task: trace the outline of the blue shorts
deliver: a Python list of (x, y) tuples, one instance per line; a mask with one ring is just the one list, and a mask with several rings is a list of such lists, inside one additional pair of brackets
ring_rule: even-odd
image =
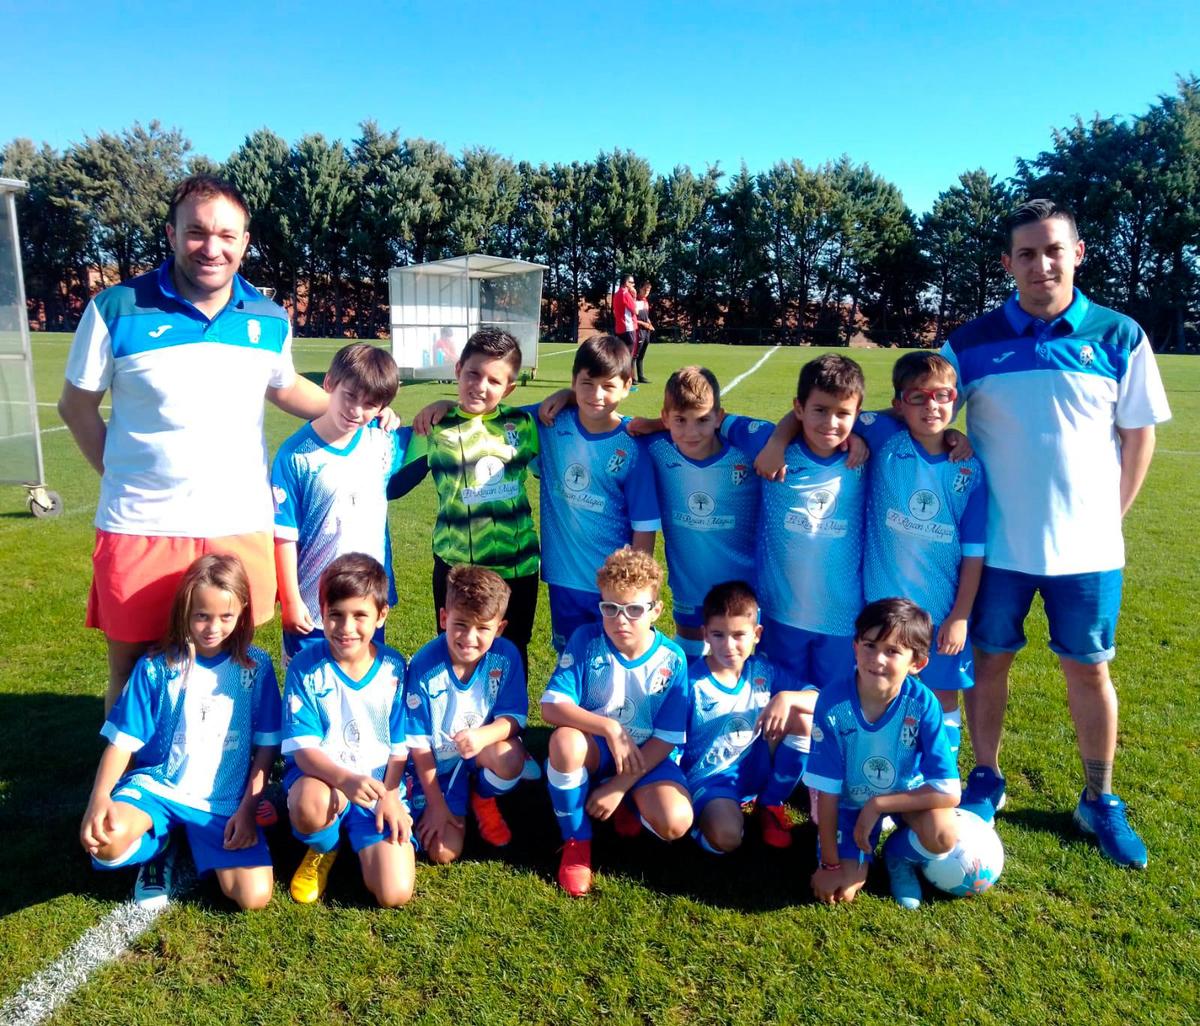
[(818, 690), (827, 682), (843, 675), (854, 666), (853, 636), (827, 635), (791, 626), (764, 616), (762, 620), (764, 628), (761, 649), (768, 660), (780, 666), (805, 685)]
[(574, 631), (581, 626), (602, 622), (598, 607), (601, 597), (599, 592), (585, 591), (548, 583), (553, 648), (561, 654)]
[(1023, 626), (1030, 609), (1035, 591), (1041, 593), (1049, 626), (1050, 647), (1057, 655), (1085, 664), (1109, 662), (1115, 654), (1115, 631), (1120, 608), (1123, 574), (1120, 569), (1089, 573), (1051, 576), (1027, 574), (985, 566), (971, 619), (970, 636), (977, 647), (986, 652), (1016, 652), (1027, 643)]
[(136, 775), (119, 784), (112, 793), (113, 800), (129, 805), (145, 813), (151, 820), (151, 826), (136, 849), (116, 863), (107, 863), (91, 860), (98, 869), (116, 869), (143, 863), (158, 855), (166, 846), (171, 828), (183, 826), (197, 871), (201, 874), (218, 869), (271, 866), (272, 862), (262, 829), (257, 827), (257, 843), (247, 848), (227, 851), (224, 846), (224, 833), (229, 817), (199, 810), (153, 793), (139, 786)]
[(971, 689), (974, 685), (974, 668), (971, 639), (969, 635), (963, 649), (958, 655), (946, 655), (938, 652), (936, 643), (937, 631), (935, 626), (933, 647), (930, 652), (928, 665), (919, 673), (919, 678), (927, 687), (936, 691), (955, 691)]
[[(285, 665), (306, 649), (324, 641), (326, 636), (320, 628), (316, 628), (307, 634), (294, 634), (286, 631), (282, 631), (282, 646)], [(383, 644), (385, 640), (385, 625), (381, 625), (376, 631), (374, 641), (378, 644)]]
[[(656, 766), (639, 779), (630, 790), (634, 792), (647, 785), (661, 781), (676, 783), (687, 793), (688, 789), (682, 769), (669, 754)], [(607, 743), (602, 737), (592, 736), (601, 754), (597, 769), (589, 774), (590, 781), (600, 783), (616, 775), (616, 767)]]
[[(437, 775), (438, 783), (451, 813), (456, 816), (464, 816), (467, 812), (469, 792), (469, 780), (477, 771), (474, 759), (460, 760), (456, 762), (454, 767)], [(417, 774), (413, 772), (410, 777), (411, 781), (410, 799), (414, 821), (418, 820), (425, 810), (426, 800)]]
[[(854, 831), (861, 809), (839, 806), (837, 838), (837, 852), (839, 861), (856, 862), (870, 865), (874, 860), (874, 851), (877, 846), (882, 828), (883, 816), (878, 819), (869, 838), (871, 853), (865, 853), (857, 845), (854, 839)], [(825, 861), (825, 856), (820, 851), (820, 845), (818, 839), (818, 861)]]
[(770, 753), (768, 744), (760, 738), (744, 752), (734, 764), (716, 772), (698, 779), (690, 790), (693, 807), (697, 820), (706, 804), (717, 799), (729, 799), (740, 805), (756, 799), (766, 786), (770, 776)]
[[(330, 825), (314, 834), (304, 834), (293, 828), (292, 833), (301, 842), (325, 851), (334, 849), (343, 829), (348, 836), (353, 851), (357, 853), (370, 846), (391, 838), (390, 831), (379, 832), (376, 828), (375, 812), (348, 801), (346, 805)], [(287, 792), (304, 773), (292, 763), (284, 773), (284, 787)]]

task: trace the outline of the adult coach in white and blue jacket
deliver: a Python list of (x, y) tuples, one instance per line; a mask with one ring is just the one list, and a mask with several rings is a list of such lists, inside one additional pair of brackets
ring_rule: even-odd
[[(250, 577), (254, 622), (263, 623), (274, 615), (273, 509), (263, 431), (263, 396), (285, 411), (310, 420), (327, 407), (327, 393), (293, 371), (289, 317), (236, 274), (249, 242), (247, 205), (235, 186), (218, 178), (198, 174), (179, 184), (170, 204), (166, 234), (173, 254), (162, 267), (99, 293), (86, 307), (69, 353), (59, 411), (87, 460), (102, 475), (87, 623), (106, 633), (109, 669), (106, 712), (119, 696), (136, 661), (149, 643), (162, 637), (177, 582), (191, 561), (208, 551), (239, 555)], [(111, 390), (113, 408), (107, 425), (100, 413), (101, 400)]]
[(1116, 694), (1108, 674), (1121, 595), (1124, 548), (1121, 523), (1142, 485), (1154, 451), (1155, 425), (1171, 416), (1151, 346), (1144, 332), (1129, 318), (1093, 303), (1073, 286), (1085, 250), (1071, 213), (1047, 200), (1034, 200), (1018, 208), (1010, 219), (1003, 265), (1015, 280), (1018, 292), (1001, 307), (965, 325), (951, 336), (941, 351), (958, 372), (959, 396), (967, 405), (969, 435), (988, 473), (989, 508), (985, 568), (969, 632), (975, 646), (976, 685), (963, 695), (976, 762), (961, 803), (990, 821), (1004, 803), (1005, 787), (998, 760), (1011, 663), (1025, 641), (1023, 626), (1035, 592), (1041, 592), (1049, 623), (1050, 646), (1060, 659), (1086, 781), (1074, 817), (1085, 833), (1094, 834), (1104, 854), (1122, 866), (1145, 867), (1147, 850), (1126, 819), (1124, 803), (1111, 791), (1118, 719)]

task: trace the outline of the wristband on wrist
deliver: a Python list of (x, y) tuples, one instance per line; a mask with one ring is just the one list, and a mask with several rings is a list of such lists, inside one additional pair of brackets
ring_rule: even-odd
[(841, 862), (831, 863), (827, 863), (822, 860), (819, 864), (819, 868), (822, 870), (831, 871), (837, 871), (841, 869)]

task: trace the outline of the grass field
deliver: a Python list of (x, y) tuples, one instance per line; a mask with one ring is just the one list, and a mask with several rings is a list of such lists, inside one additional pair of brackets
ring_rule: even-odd
[[(720, 862), (686, 844), (667, 847), (649, 840), (618, 844), (606, 827), (596, 831), (596, 892), (584, 902), (564, 898), (555, 883), (557, 832), (542, 785), (525, 784), (509, 804), (516, 840), (500, 859), (470, 841), (464, 863), (446, 868), (419, 866), (415, 901), (403, 911), (371, 909), (349, 853), (337, 865), (325, 905), (299, 908), (286, 895), (286, 882), (301, 852), (283, 828), (271, 836), (280, 883), (270, 908), (254, 915), (230, 912), (210, 884), (170, 909), (128, 954), (99, 973), (53, 1016), (53, 1023), (510, 1023), (754, 1023), (1190, 1023), (1200, 1021), (1200, 909), (1193, 802), (1200, 791), (1200, 705), (1193, 691), (1200, 662), (1194, 537), (1200, 464), (1200, 360), (1161, 359), (1175, 418), (1159, 431), (1159, 452), (1142, 495), (1126, 522), (1129, 567), (1114, 672), (1122, 704), (1117, 782), (1150, 849), (1150, 868), (1139, 874), (1113, 868), (1070, 824), (1081, 778), (1061, 682), (1040, 614), (1029, 622), (1030, 646), (1016, 665), (1004, 754), (1011, 801), (997, 822), (1009, 859), (998, 888), (981, 901), (932, 901), (914, 914), (894, 907), (880, 875), (853, 906), (831, 909), (813, 905), (807, 883), (813, 864), (814, 830), (805, 823), (791, 852), (764, 850), (753, 833), (743, 852)], [(37, 522), (26, 514), (22, 489), (0, 486), (0, 909), (0, 1003), (128, 896), (131, 877), (92, 873), (76, 839), (98, 752), (105, 668), (102, 638), (82, 628), (98, 484), (51, 407), (58, 394), (69, 338), (38, 335), (34, 347), (48, 480), (66, 502), (62, 518)], [(434, 632), (428, 578), (433, 489), (427, 484), (391, 508), (400, 611), (389, 623), (389, 640), (409, 655)], [(666, 372), (685, 362), (705, 362), (726, 383), (751, 368), (765, 349), (663, 344), (650, 351), (651, 384), (629, 398), (628, 413), (656, 413)], [(728, 394), (727, 409), (774, 417), (788, 406), (798, 366), (813, 350), (781, 350)], [(534, 402), (568, 381), (571, 356), (564, 345), (546, 344), (535, 382), (517, 389), (513, 401)], [(552, 666), (544, 595), (531, 654), (531, 695), (535, 702)], [(891, 352), (855, 351), (868, 373), (868, 403), (885, 403)], [(300, 370), (323, 371), (336, 344), (301, 340), (295, 350)], [(395, 406), (405, 418), (449, 387), (425, 384), (402, 388)], [(272, 452), (297, 423), (268, 406), (267, 435)], [(547, 735), (534, 710), (529, 746), (544, 754)], [(261, 630), (258, 643), (277, 653), (278, 627)]]

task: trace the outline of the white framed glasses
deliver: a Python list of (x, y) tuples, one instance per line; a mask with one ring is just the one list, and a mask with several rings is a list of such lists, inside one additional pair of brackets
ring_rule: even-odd
[(602, 601), (597, 604), (603, 618), (614, 618), (619, 614), (623, 613), (629, 621), (640, 620), (651, 609), (653, 604), (634, 602), (625, 604), (609, 601)]

